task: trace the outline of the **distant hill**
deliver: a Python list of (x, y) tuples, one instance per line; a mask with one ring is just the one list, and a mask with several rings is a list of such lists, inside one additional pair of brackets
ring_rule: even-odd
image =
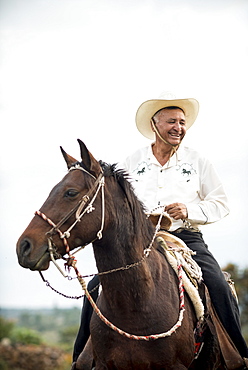
[(8, 320), (14, 321), (15, 325), (18, 326), (36, 330), (42, 333), (61, 330), (61, 328), (75, 327), (75, 331), (79, 326), (81, 311), (77, 306), (73, 308), (69, 308), (63, 309), (57, 308), (47, 309), (32, 309), (4, 308), (0, 308), (0, 316)]

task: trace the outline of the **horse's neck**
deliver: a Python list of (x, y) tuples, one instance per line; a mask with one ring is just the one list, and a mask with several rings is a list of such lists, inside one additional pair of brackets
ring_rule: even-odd
[(105, 242), (94, 246), (94, 251), (97, 267), (100, 274), (100, 278), (104, 293), (107, 297), (111, 297), (111, 301), (115, 299), (120, 301), (130, 295), (132, 296), (136, 296), (137, 300), (143, 300), (145, 295), (150, 293), (148, 288), (153, 279), (152, 272), (146, 259), (144, 256), (144, 249), (147, 245), (144, 246), (144, 241), (135, 239), (135, 237), (132, 242), (124, 239), (123, 237), (118, 240), (105, 240)]
[(97, 242), (94, 246), (94, 251), (97, 267), (99, 272), (107, 271), (111, 270), (131, 264), (138, 261), (143, 257), (144, 253), (144, 240), (139, 241), (134, 237), (129, 240), (123, 236), (118, 237), (109, 235), (109, 237), (104, 237), (101, 242)]

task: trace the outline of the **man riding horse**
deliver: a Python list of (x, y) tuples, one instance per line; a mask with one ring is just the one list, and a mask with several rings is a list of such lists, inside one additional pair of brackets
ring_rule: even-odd
[[(248, 357), (248, 351), (246, 343), (241, 333), (238, 305), (232, 293), (217, 262), (209, 250), (200, 231), (202, 225), (213, 223), (225, 217), (229, 212), (226, 195), (217, 173), (209, 161), (194, 150), (180, 144), (198, 115), (199, 103), (194, 99), (173, 99), (165, 97), (160, 98), (146, 101), (141, 104), (136, 113), (136, 125), (141, 134), (153, 141), (150, 145), (137, 151), (126, 159), (122, 166), (130, 174), (133, 187), (138, 197), (143, 203), (149, 213), (166, 211), (171, 218), (172, 222), (169, 232), (184, 241), (189, 248), (196, 253), (193, 257), (202, 270), (203, 280), (207, 287), (213, 304), (221, 322), (241, 355), (246, 361)], [(82, 313), (82, 320), (81, 325), (74, 349), (74, 361), (76, 360), (89, 334), (89, 327), (88, 323), (90, 315), (89, 311), (85, 308)], [(95, 286), (94, 280), (89, 284)], [(89, 305), (85, 301), (85, 306)]]

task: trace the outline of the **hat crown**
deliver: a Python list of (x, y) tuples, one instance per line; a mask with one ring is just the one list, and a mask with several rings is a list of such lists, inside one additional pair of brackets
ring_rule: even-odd
[(185, 115), (186, 121), (186, 129), (192, 126), (198, 114), (199, 106), (199, 102), (195, 99), (189, 98), (187, 99), (175, 98), (175, 95), (169, 91), (166, 91), (161, 94), (159, 98), (145, 101), (145, 102), (141, 104), (136, 113), (136, 123), (137, 127), (141, 134), (150, 139), (154, 141), (155, 134), (151, 126), (151, 119), (155, 113), (162, 109), (167, 107), (174, 106), (178, 107), (182, 109)]

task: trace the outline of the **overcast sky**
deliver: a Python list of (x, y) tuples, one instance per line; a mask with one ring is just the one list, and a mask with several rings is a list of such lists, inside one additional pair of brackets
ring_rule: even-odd
[[(193, 97), (200, 101), (200, 112), (197, 120), (185, 139), (186, 143), (205, 154), (216, 166), (229, 198), (231, 213), (227, 218), (213, 225), (204, 227), (203, 232), (210, 249), (222, 267), (231, 262), (243, 268), (248, 266), (246, 233), (247, 187), (248, 176), (247, 117), (245, 113), (248, 96), (248, 0), (188, 1), (142, 0), (0, 0), (0, 63), (1, 181), (1, 214), (0, 257), (1, 307), (65, 307), (81, 304), (80, 302), (67, 300), (50, 291), (41, 280), (38, 273), (23, 269), (18, 265), (15, 250), (16, 241), (46, 198), (50, 190), (66, 174), (66, 167), (59, 149), (60, 144), (73, 156), (79, 158), (79, 149), (76, 139), (81, 138), (96, 158), (113, 163), (123, 159), (138, 148), (150, 143), (136, 131), (134, 118), (137, 108), (144, 100), (157, 98), (163, 91), (170, 91), (182, 98)], [(68, 283), (53, 269), (44, 274), (56, 288), (70, 295), (81, 295), (79, 284)], [(90, 246), (78, 258), (82, 275), (96, 272)]]

